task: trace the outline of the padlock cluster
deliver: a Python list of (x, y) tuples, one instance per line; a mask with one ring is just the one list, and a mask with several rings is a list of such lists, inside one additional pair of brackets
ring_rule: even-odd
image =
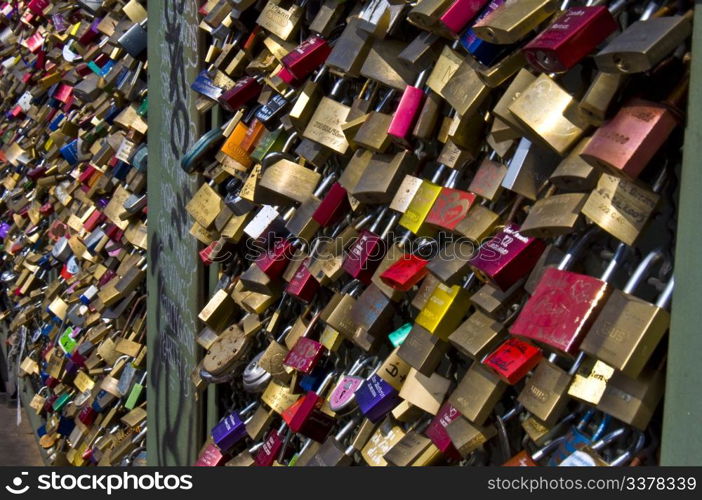
[(16, 372), (20, 400), (31, 414), (45, 461), (54, 465), (124, 465), (144, 462), (146, 423), (146, 294), (146, 170), (147, 166), (146, 3), (138, 0), (22, 0), (0, 2), (0, 178), (0, 213), (2, 342), (7, 344), (12, 380)]
[(187, 206), (204, 264), (218, 266), (220, 282), (199, 317), (203, 324), (197, 340), (206, 352), (192, 379), (197, 388), (219, 383), (222, 417), (202, 449), (196, 465), (565, 465), (655, 464), (660, 429), (672, 271), (676, 175), (689, 74), (690, 10), (691, 2), (557, 2), (552, 0), (288, 1), (209, 0), (201, 5), (201, 28), (210, 39), (202, 70), (192, 84), (201, 112), (221, 107), (224, 124), (207, 132), (181, 161), (186, 172), (203, 175), (204, 182)]

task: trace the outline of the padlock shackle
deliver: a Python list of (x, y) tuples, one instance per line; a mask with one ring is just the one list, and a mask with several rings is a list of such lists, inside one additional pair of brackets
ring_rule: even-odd
[(247, 415), (253, 411), (258, 405), (258, 401), (254, 401), (240, 411), (239, 414), (240, 417), (243, 417)]
[(334, 438), (337, 442), (341, 442), (357, 425), (359, 421), (358, 417), (351, 419), (343, 428), (341, 428)]
[(662, 309), (667, 309), (671, 302), (674, 288), (674, 275), (667, 283), (663, 291), (658, 298), (655, 305)]
[(346, 77), (341, 77), (336, 80), (329, 95), (334, 99), (338, 99), (340, 96), (341, 91), (343, 87), (343, 85), (346, 81)]
[(387, 225), (379, 235), (381, 239), (385, 239), (393, 228), (394, 228), (397, 222), (400, 218), (400, 214), (393, 214), (389, 220)]
[(446, 181), (443, 186), (447, 188), (454, 188), (458, 182), (460, 178), (461, 172), (458, 170), (452, 170)]
[(336, 175), (333, 171), (332, 173), (325, 177), (317, 188), (313, 193), (313, 197), (314, 196), (318, 198), (336, 181)]
[(583, 431), (586, 427), (589, 422), (595, 414), (595, 409), (591, 408), (587, 409), (580, 421), (577, 424), (575, 428), (579, 431)]
[(405, 244), (406, 246), (413, 234), (410, 229), (406, 229), (400, 238), (396, 243), (396, 244), (399, 248), (404, 250)]
[(655, 0), (651, 0), (647, 5), (639, 19), (639, 21), (645, 21), (651, 18), (656, 11), (660, 8), (660, 3)]
[(317, 74), (313, 77), (312, 81), (317, 84), (328, 72), (328, 67), (325, 65), (318, 70)]
[(510, 410), (503, 415), (498, 417), (500, 419), (504, 422), (506, 422), (519, 415), (524, 408), (522, 404), (518, 403), (515, 407)]
[(535, 462), (542, 460), (545, 456), (560, 446), (565, 440), (565, 436), (561, 436), (553, 440), (549, 443), (531, 455), (532, 460)]
[(621, 466), (625, 465), (637, 455), (643, 448), (645, 444), (645, 435), (642, 431), (637, 431), (637, 438), (634, 445), (632, 449), (628, 450), (622, 455), (610, 463), (610, 466)]
[(333, 380), (334, 380), (339, 373), (335, 371), (330, 371), (324, 379), (319, 386), (314, 392), (321, 397), (328, 388)]
[(629, 430), (625, 427), (621, 427), (609, 433), (600, 439), (595, 442), (590, 446), (592, 450), (599, 451), (605, 447), (618, 439), (624, 435)]
[(568, 375), (573, 376), (578, 370), (584, 361), (586, 357), (586, 354), (582, 351), (581, 350), (576, 359), (571, 367), (568, 372)]
[(462, 286), (463, 289), (469, 289), (477, 279), (477, 274), (473, 272), (466, 277)]
[(295, 131), (290, 134), (290, 135), (286, 140), (281, 151), (281, 152), (286, 153), (288, 153), (292, 147), (292, 146), (299, 136), (299, 132)]
[[(614, 0), (609, 6), (608, 4), (608, 9), (612, 16), (615, 17), (622, 13), (630, 0)], [(602, 4), (606, 2), (600, 2), (597, 4)]]
[(398, 90), (392, 88), (387, 90), (373, 110), (379, 113), (384, 112), (384, 111), (388, 105), (394, 98)]
[(365, 356), (356, 360), (349, 371), (347, 375), (350, 376), (354, 376), (360, 372), (363, 368), (371, 362), (375, 357)]
[(604, 435), (612, 420), (612, 416), (607, 414), (603, 414), (602, 420), (601, 420), (599, 425), (592, 437), (590, 441), (595, 441), (599, 439)]
[(636, 269), (622, 291), (628, 294), (632, 294), (642, 281), (648, 274), (653, 265), (663, 258), (663, 253), (661, 249), (657, 249), (650, 252), (642, 261)]
[(629, 247), (624, 242), (620, 242), (612, 258), (608, 264), (603, 274), (601, 275), (600, 280), (607, 284), (614, 274), (616, 270), (625, 259)]
[(575, 242), (567, 252), (557, 267), (557, 270), (561, 271), (568, 270), (574, 262), (582, 253), (593, 237), (599, 232), (599, 228), (595, 227), (592, 227)]
[(373, 223), (368, 230), (372, 233), (377, 234), (377, 231), (383, 219), (389, 210), (389, 206), (384, 206), (380, 211)]
[(443, 164), (439, 164), (434, 174), (430, 180), (431, 183), (437, 184), (439, 180), (445, 171), (447, 167)]

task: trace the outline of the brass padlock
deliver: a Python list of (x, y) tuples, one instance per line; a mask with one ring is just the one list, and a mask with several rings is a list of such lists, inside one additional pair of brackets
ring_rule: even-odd
[(470, 367), (458, 385), (449, 397), (448, 401), (475, 425), (482, 425), (493, 410), (496, 403), (502, 396), (507, 386), (493, 371), (476, 361)]

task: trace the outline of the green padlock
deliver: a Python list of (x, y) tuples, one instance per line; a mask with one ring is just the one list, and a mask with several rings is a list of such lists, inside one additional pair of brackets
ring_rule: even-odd
[(53, 405), (52, 407), (55, 412), (61, 412), (64, 407), (68, 404), (72, 397), (72, 395), (68, 393), (64, 393), (55, 400)]
[(144, 391), (144, 385), (146, 378), (147, 374), (145, 371), (139, 380), (139, 381), (134, 384), (129, 394), (125, 403), (124, 407), (129, 410), (133, 410), (136, 406)]

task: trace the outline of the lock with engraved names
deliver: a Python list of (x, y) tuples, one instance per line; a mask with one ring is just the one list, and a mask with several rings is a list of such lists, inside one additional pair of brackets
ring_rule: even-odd
[(611, 292), (611, 288), (608, 282), (625, 257), (627, 248), (623, 243), (619, 244), (605, 271), (599, 279), (565, 270), (593, 234), (591, 229), (569, 252), (557, 268), (546, 269), (534, 293), (525, 305), (514, 323), (510, 326), (510, 333), (537, 341), (561, 352), (574, 355), (592, 323)]

